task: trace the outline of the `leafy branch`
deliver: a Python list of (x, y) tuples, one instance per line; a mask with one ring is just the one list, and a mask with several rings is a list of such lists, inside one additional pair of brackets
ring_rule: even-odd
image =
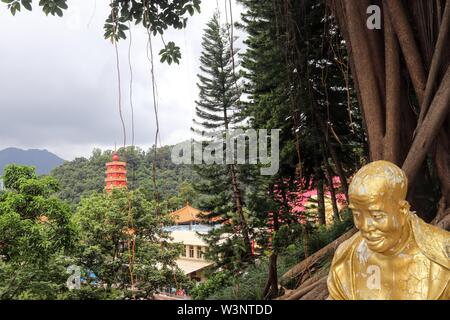
[[(181, 29), (185, 28), (189, 17), (200, 11), (200, 6), (201, 0), (114, 0), (109, 4), (111, 7), (111, 12), (104, 25), (104, 35), (105, 39), (118, 41), (121, 39), (126, 39), (125, 31), (128, 30), (127, 21), (137, 25), (141, 24), (154, 35), (161, 34), (170, 27), (176, 29)], [(46, 15), (55, 15), (62, 17), (64, 12), (68, 7), (67, 0), (39, 0), (38, 4)], [(178, 63), (181, 57), (180, 48), (173, 42), (168, 42), (160, 52), (161, 62), (166, 62), (170, 64), (173, 62)], [(22, 7), (29, 11), (32, 11), (33, 5), (33, 0), (1, 0), (1, 2), (6, 3), (9, 11), (15, 16), (17, 12), (20, 12)]]

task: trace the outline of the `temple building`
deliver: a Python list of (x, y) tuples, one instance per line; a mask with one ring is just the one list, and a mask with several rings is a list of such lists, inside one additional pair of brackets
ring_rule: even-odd
[(202, 233), (206, 233), (214, 227), (215, 219), (208, 219), (209, 212), (204, 212), (191, 206), (188, 202), (184, 207), (169, 214), (177, 225), (167, 228), (172, 239), (171, 242), (176, 243), (183, 244), (184, 248), (181, 255), (176, 261), (177, 266), (191, 279), (197, 282), (202, 282), (206, 280), (205, 271), (209, 268), (213, 266), (213, 262), (204, 258), (209, 246), (200, 236)]
[(121, 162), (118, 153), (114, 152), (111, 162), (106, 163), (106, 172), (105, 185), (106, 183), (105, 190), (110, 193), (113, 188), (127, 188), (126, 167), (126, 162)]
[(184, 244), (184, 249), (180, 257), (176, 261), (177, 266), (192, 280), (199, 282), (203, 282), (207, 279), (204, 272), (210, 267), (213, 266), (213, 262), (205, 259), (205, 254), (208, 249), (208, 244), (194, 231), (183, 231), (177, 230), (171, 232), (171, 242), (175, 243)]
[(187, 202), (184, 207), (169, 214), (170, 216), (178, 226), (187, 226), (190, 230), (193, 227), (191, 226), (201, 224), (207, 220), (205, 220), (209, 214), (209, 212), (204, 212), (200, 210), (193, 207)]

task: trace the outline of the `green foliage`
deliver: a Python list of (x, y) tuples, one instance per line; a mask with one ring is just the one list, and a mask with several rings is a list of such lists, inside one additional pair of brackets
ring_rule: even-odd
[(171, 65), (172, 61), (178, 64), (179, 64), (179, 60), (181, 59), (181, 55), (180, 48), (176, 46), (174, 42), (169, 42), (159, 53), (161, 57), (161, 63), (164, 63), (166, 60), (169, 65)]
[[(88, 281), (82, 286), (89, 286), (93, 288), (105, 287), (106, 292), (113, 294), (120, 292), (121, 298), (134, 296), (148, 298), (160, 288), (173, 285), (175, 275), (179, 285), (185, 283), (186, 279), (177, 268), (174, 261), (180, 255), (180, 247), (167, 242), (169, 233), (162, 229), (173, 222), (166, 215), (157, 215), (156, 203), (147, 201), (140, 191), (130, 192), (123, 190), (113, 189), (112, 193), (93, 194), (89, 197), (83, 198), (74, 218), (78, 226), (81, 239), (77, 254), (77, 264), (81, 266), (85, 277), (89, 278), (90, 273), (95, 274), (95, 280)], [(133, 281), (136, 290), (131, 292), (131, 272), (133, 276)]]
[[(230, 277), (227, 282), (232, 284), (216, 288), (215, 292), (205, 299), (218, 300), (263, 300), (264, 298), (262, 294), (267, 281), (267, 276), (269, 268), (269, 262), (267, 257), (262, 257), (253, 265), (251, 265), (241, 272)], [(280, 276), (289, 269), (290, 266), (285, 263), (284, 257), (280, 257), (278, 267), (278, 275)]]
[(315, 252), (336, 239), (354, 226), (353, 223), (353, 218), (351, 213), (347, 208), (342, 213), (343, 218), (341, 222), (336, 222), (329, 227), (326, 227), (322, 225), (318, 226), (318, 229), (313, 233), (308, 242), (309, 252)]
[[(180, 29), (185, 28), (188, 19), (188, 15), (192, 16), (196, 11), (200, 13), (200, 0), (187, 0), (169, 1), (165, 0), (149, 1), (144, 0), (140, 1), (125, 1), (113, 0), (110, 5), (111, 7), (111, 12), (104, 25), (105, 32), (104, 37), (113, 41), (117, 41), (120, 39), (126, 39), (125, 31), (128, 30), (127, 22), (138, 24), (142, 24), (148, 31), (150, 36), (151, 32), (154, 36), (158, 34), (163, 35), (164, 31), (171, 27), (175, 29)], [(170, 65), (173, 61), (178, 64), (181, 57), (180, 48), (173, 42), (168, 42), (160, 52), (161, 62), (166, 62)]]
[[(210, 279), (206, 282), (193, 289), (192, 294), (195, 299), (242, 300), (247, 300), (264, 299), (262, 293), (267, 282), (267, 278), (269, 267), (269, 261), (267, 256), (263, 256), (257, 260), (256, 265), (251, 265), (237, 273), (232, 274), (227, 271), (214, 273)], [(282, 250), (278, 259), (277, 272), (279, 278), (292, 267), (305, 258), (304, 253), (305, 244), (307, 246), (310, 253), (317, 251), (337, 238), (352, 226), (352, 217), (350, 213), (346, 212), (343, 221), (335, 224), (327, 228), (320, 226), (313, 232), (311, 237), (304, 243), (304, 238), (298, 234), (290, 240), (295, 239), (298, 241), (293, 241)], [(290, 288), (295, 288), (296, 284), (295, 280), (291, 283), (283, 283), (283, 286)], [(324, 269), (328, 267), (330, 262), (331, 256), (330, 259), (326, 259), (320, 267)], [(280, 241), (286, 235), (281, 228), (278, 236)]]
[[(111, 4), (112, 12), (108, 18), (105, 28), (107, 31), (111, 30), (115, 27), (109, 23), (116, 21), (121, 25), (128, 21), (133, 22), (136, 24), (141, 24), (155, 35), (159, 33), (161, 34), (170, 27), (177, 29), (181, 29), (185, 27), (187, 22), (187, 15), (193, 15), (195, 11), (200, 12), (200, 0), (180, 0), (176, 1), (158, 0), (150, 2), (145, 0), (141, 1), (127, 1), (113, 0)], [(117, 34), (113, 30), (112, 34)]]
[[(160, 288), (187, 285), (191, 284), (177, 267), (174, 261), (180, 254), (181, 246), (168, 243), (168, 233), (163, 228), (173, 223), (167, 215), (155, 213), (163, 211), (162, 205), (146, 200), (144, 194), (139, 191), (130, 192), (115, 189), (111, 194), (95, 193), (83, 198), (74, 217), (68, 205), (54, 196), (59, 189), (57, 181), (51, 177), (45, 176), (37, 177), (33, 168), (11, 165), (5, 168), (6, 189), (0, 196), (0, 299), (120, 299), (134, 297), (143, 297), (148, 298)], [(83, 281), (81, 290), (68, 290), (66, 284), (69, 274), (65, 271), (68, 265), (76, 265), (81, 267)], [(182, 188), (184, 196), (192, 191), (192, 186), (184, 182)], [(131, 270), (136, 290), (131, 292)]]
[(123, 299), (124, 296), (122, 291), (114, 288), (107, 290), (103, 288), (89, 285), (82, 285), (80, 289), (74, 290), (69, 291), (62, 294), (57, 297), (58, 300), (116, 300)]
[[(237, 59), (236, 49), (232, 52), (230, 42), (236, 39), (230, 39), (230, 25), (221, 26), (217, 11), (207, 24), (202, 40), (203, 49), (200, 60), (202, 73), (198, 75), (199, 99), (196, 103), (196, 116), (192, 130), (197, 133), (205, 134), (201, 139), (214, 141), (203, 141), (209, 144), (216, 143), (220, 148), (221, 140), (224, 136), (224, 131), (237, 128), (243, 124), (240, 109), (240, 101), (241, 89), (239, 85), (239, 76), (234, 68), (235, 62), (232, 60)], [(220, 268), (233, 269), (241, 267), (250, 257), (250, 242), (245, 243), (249, 215), (245, 205), (245, 186), (244, 182), (246, 174), (243, 166), (238, 165), (222, 164), (224, 159), (218, 163), (198, 165), (194, 167), (200, 178), (199, 182), (194, 185), (196, 190), (205, 196), (200, 203), (201, 208), (211, 212), (222, 221), (227, 221), (228, 223), (211, 231), (204, 239), (209, 245), (210, 249), (207, 256), (215, 261)], [(238, 213), (242, 212), (243, 217)], [(238, 196), (241, 200), (237, 201)]]
[(317, 226), (313, 229), (308, 231), (307, 235), (301, 233), (292, 241), (290, 245), (286, 246), (282, 253), (286, 258), (289, 264), (293, 265), (306, 258), (305, 250), (310, 254), (319, 250), (336, 239), (347, 231), (353, 227), (353, 218), (351, 213), (347, 208), (341, 213), (343, 218), (341, 222), (336, 222), (330, 226), (326, 227), (322, 225)]
[(204, 282), (199, 284), (194, 288), (192, 289), (190, 293), (193, 300), (205, 300), (217, 292), (221, 290), (225, 287), (231, 286), (232, 282), (232, 274), (228, 271), (220, 271), (213, 274)]
[(53, 299), (67, 291), (65, 284), (68, 276), (65, 267), (70, 264), (69, 254), (73, 251), (76, 239), (76, 230), (71, 220), (71, 213), (68, 205), (56, 198), (54, 194), (57, 189), (57, 182), (49, 177), (36, 177), (34, 169), (22, 166), (10, 165), (5, 170), (6, 191), (0, 195), (0, 299)]
[(199, 82), (197, 85), (199, 89), (199, 99), (196, 103), (196, 119), (194, 119), (195, 128), (192, 129), (197, 132), (204, 131), (207, 133), (214, 133), (214, 129), (222, 130), (231, 129), (233, 125), (237, 124), (242, 120), (239, 116), (239, 100), (241, 91), (237, 83), (239, 77), (233, 68), (233, 60), (236, 55), (236, 51), (231, 52), (229, 36), (229, 26), (221, 26), (219, 22), (219, 17), (217, 11), (209, 22), (208, 22), (202, 38), (202, 46), (203, 50), (200, 58), (202, 74), (198, 74)]
[(195, 202), (198, 195), (198, 194), (193, 185), (187, 181), (183, 181), (180, 185), (178, 189), (178, 194), (183, 203), (190, 202), (188, 203), (193, 203)]
[(279, 37), (279, 31), (272, 1), (262, 1), (246, 0), (241, 2), (248, 10), (242, 14), (242, 27), (249, 35), (244, 42), (248, 48), (242, 55), (243, 78), (245, 79), (245, 91), (249, 96), (248, 102), (243, 103), (243, 111), (250, 119), (251, 127), (256, 129), (265, 128), (272, 128), (281, 129), (280, 136), (280, 175), (291, 175), (295, 172), (296, 160), (294, 127), (291, 106), (289, 102), (290, 85), (286, 67), (286, 57), (283, 45)]
[[(146, 152), (136, 147), (132, 148), (122, 149), (118, 151), (121, 159), (127, 161), (127, 174), (128, 186), (130, 190), (141, 189), (148, 200), (155, 200), (155, 194), (152, 181), (153, 176), (152, 167), (153, 163), (156, 159), (156, 181), (158, 188), (159, 198), (161, 202), (176, 197), (178, 198), (168, 202), (173, 204), (166, 209), (173, 210), (180, 208), (187, 200), (196, 207), (200, 198), (197, 198), (194, 193), (186, 194), (187, 191), (180, 189), (183, 184), (195, 184), (198, 180), (198, 176), (189, 165), (176, 165), (171, 162), (171, 147), (168, 146), (157, 149), (156, 157), (152, 149)], [(68, 201), (76, 206), (79, 202), (82, 196), (88, 196), (94, 192), (100, 193), (104, 190), (105, 184), (105, 164), (111, 161), (113, 152), (109, 150), (103, 152), (96, 148), (89, 159), (83, 158), (77, 158), (56, 168), (51, 172), (51, 176), (58, 180), (60, 184), (60, 190), (58, 194), (61, 198)]]
[(5, 188), (13, 190), (18, 191), (20, 184), (20, 179), (35, 179), (36, 177), (35, 168), (32, 167), (22, 166), (12, 164), (5, 167), (4, 170), (4, 177), (3, 177)]
[[(47, 15), (50, 14), (54, 16), (57, 15), (62, 18), (64, 10), (68, 8), (67, 4), (67, 0), (39, 0), (39, 6), (42, 7), (42, 11)], [(23, 7), (29, 11), (32, 11), (32, 0), (0, 0), (6, 4), (12, 15), (15, 15), (16, 13), (21, 11), (21, 7)]]

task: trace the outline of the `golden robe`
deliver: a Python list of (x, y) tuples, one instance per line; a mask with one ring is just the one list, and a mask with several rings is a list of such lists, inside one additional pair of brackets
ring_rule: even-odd
[[(428, 300), (450, 300), (450, 233), (437, 227), (430, 225), (426, 223), (413, 213), (410, 213), (408, 220), (412, 233), (411, 241), (415, 241), (420, 251), (429, 261), (427, 264), (428, 271), (426, 291), (421, 294)], [(364, 240), (364, 239), (358, 231), (354, 236), (340, 245), (336, 251), (330, 270), (327, 283), (329, 292), (329, 299), (338, 300), (357, 300), (361, 299), (359, 294), (360, 290), (355, 285), (355, 270), (360, 268), (362, 262), (360, 257), (358, 257), (357, 250)], [(395, 279), (392, 284), (395, 285)]]

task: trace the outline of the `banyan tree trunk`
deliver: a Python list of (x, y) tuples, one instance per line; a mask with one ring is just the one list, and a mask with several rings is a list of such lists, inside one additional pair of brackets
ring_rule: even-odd
[[(412, 203), (412, 207), (426, 220), (448, 228), (448, 216), (450, 212), (450, 119), (449, 115), (450, 105), (450, 0), (425, 1), (419, 0), (329, 0), (348, 49), (354, 85), (357, 94), (367, 133), (371, 161), (382, 159), (391, 161), (404, 168), (409, 180), (409, 199)], [(423, 200), (431, 188), (424, 187), (430, 180), (430, 174), (433, 170), (440, 186), (440, 201), (437, 213), (426, 209), (431, 205)], [(381, 29), (369, 29), (366, 24), (371, 12), (367, 13), (369, 5), (377, 5), (380, 9)], [(426, 165), (427, 158), (432, 165)]]

